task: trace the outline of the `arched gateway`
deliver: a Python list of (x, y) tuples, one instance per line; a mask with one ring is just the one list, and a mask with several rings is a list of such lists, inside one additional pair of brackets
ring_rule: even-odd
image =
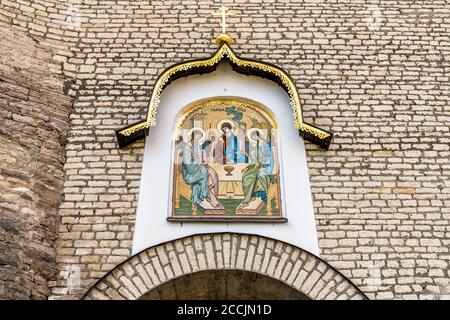
[[(84, 299), (347, 299), (366, 299), (365, 295), (339, 272), (309, 251), (319, 254), (303, 141), (297, 135), (328, 149), (332, 139), (331, 133), (303, 122), (300, 101), (294, 82), (285, 71), (269, 63), (239, 58), (230, 47), (232, 40), (225, 34), (218, 38), (219, 50), (210, 58), (187, 61), (170, 67), (159, 76), (154, 86), (146, 118), (115, 131), (119, 147), (123, 148), (136, 141), (149, 135), (146, 141), (133, 242), (134, 255), (105, 275), (84, 295)], [(161, 125), (155, 126), (158, 107), (166, 111), (159, 114), (158, 121)], [(293, 119), (295, 128), (290, 125)]]
[[(270, 299), (350, 299), (360, 300), (367, 298), (353, 283), (331, 266), (316, 256), (302, 249), (283, 242), (255, 235), (228, 233), (217, 233), (190, 236), (148, 248), (131, 257), (109, 272), (87, 291), (82, 299), (125, 299), (129, 300), (142, 299), (175, 298), (188, 299), (204, 298), (235, 299), (255, 298)], [(190, 281), (196, 283), (195, 289), (189, 285)]]

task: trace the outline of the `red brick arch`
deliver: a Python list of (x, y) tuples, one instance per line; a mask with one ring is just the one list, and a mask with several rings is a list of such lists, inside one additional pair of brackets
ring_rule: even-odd
[(311, 299), (368, 299), (365, 295), (349, 280), (328, 264), (316, 256), (302, 249), (280, 241), (254, 235), (227, 233), (196, 235), (172, 241), (146, 249), (128, 259), (109, 272), (87, 291), (82, 299), (137, 299), (146, 293), (162, 284), (182, 276), (201, 271), (212, 270), (242, 270), (252, 272), (278, 280), (288, 285)]

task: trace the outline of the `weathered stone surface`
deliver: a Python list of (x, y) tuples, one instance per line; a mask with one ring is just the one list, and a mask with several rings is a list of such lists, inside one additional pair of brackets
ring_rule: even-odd
[(63, 177), (64, 147), (60, 142), (67, 134), (69, 125), (68, 117), (72, 102), (63, 92), (63, 78), (57, 76), (53, 70), (54, 66), (50, 52), (42, 48), (36, 41), (17, 30), (0, 26), (0, 208), (0, 299), (45, 299), (49, 294), (48, 282), (56, 275), (56, 252), (55, 243), (58, 233), (58, 208), (62, 195)]

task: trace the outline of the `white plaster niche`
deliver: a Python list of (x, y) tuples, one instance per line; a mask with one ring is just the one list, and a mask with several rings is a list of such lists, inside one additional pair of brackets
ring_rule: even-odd
[[(231, 232), (260, 235), (283, 241), (307, 250), (319, 256), (319, 251), (305, 151), (304, 142), (294, 125), (293, 113), (286, 92), (274, 82), (253, 76), (242, 75), (234, 72), (228, 64), (221, 64), (215, 72), (204, 75), (196, 75), (176, 80), (163, 91), (157, 113), (157, 125), (150, 128), (149, 135), (146, 140), (133, 244), (133, 254), (154, 245), (195, 234), (222, 232)], [(181, 110), (201, 99), (219, 98), (237, 97), (254, 101), (263, 105), (272, 113), (278, 122), (279, 130), (280, 175), (284, 216), (289, 220), (285, 223), (213, 222), (168, 222), (167, 219), (171, 205), (172, 150), (174, 121)]]

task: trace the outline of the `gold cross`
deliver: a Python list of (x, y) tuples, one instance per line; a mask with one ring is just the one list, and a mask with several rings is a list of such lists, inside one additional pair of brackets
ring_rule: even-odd
[(221, 16), (222, 20), (221, 24), (222, 28), (222, 33), (225, 34), (226, 34), (226, 17), (228, 16), (232, 16), (235, 14), (231, 12), (227, 12), (228, 8), (226, 8), (223, 4), (218, 11), (219, 12), (214, 12), (213, 15), (217, 16)]

